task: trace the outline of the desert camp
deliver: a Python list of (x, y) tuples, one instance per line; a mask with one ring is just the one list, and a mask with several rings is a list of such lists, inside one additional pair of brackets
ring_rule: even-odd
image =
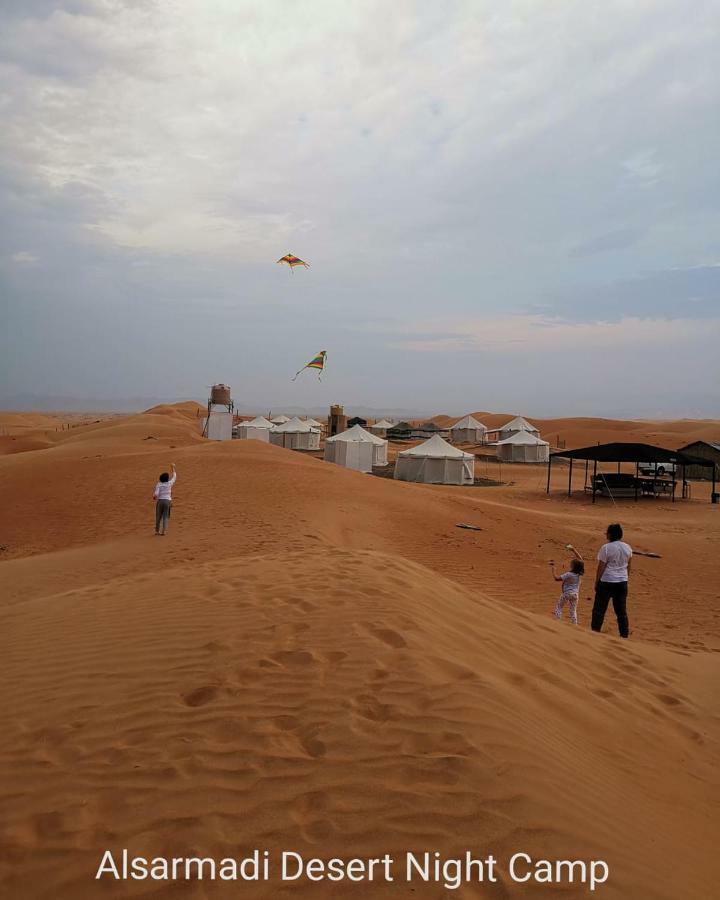
[(2, 68), (0, 178), (0, 899), (39, 900), (709, 900), (717, 896), (720, 733), (720, 115), (720, 5), (716, 2), (512, 2), (394, 3), (12, 0), (0, 4)]

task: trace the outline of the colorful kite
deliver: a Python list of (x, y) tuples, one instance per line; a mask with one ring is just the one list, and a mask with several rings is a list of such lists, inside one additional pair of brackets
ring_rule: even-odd
[(309, 267), (309, 264), (299, 258), (289, 253), (277, 261), (278, 264), (287, 264), (292, 272), (293, 268), (298, 266)]
[(291, 380), (293, 381), (306, 369), (313, 369), (318, 371), (318, 380), (321, 380), (321, 375), (324, 370), (326, 364), (327, 350), (322, 350), (305, 366), (301, 368)]

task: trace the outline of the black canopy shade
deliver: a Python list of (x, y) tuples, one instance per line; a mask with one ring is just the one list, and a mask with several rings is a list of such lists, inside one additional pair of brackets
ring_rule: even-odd
[(559, 451), (552, 453), (553, 458), (577, 459), (604, 462), (671, 463), (678, 465), (698, 465), (709, 467), (714, 465), (713, 461), (690, 455), (678, 450), (670, 450), (643, 443), (630, 443), (614, 442), (576, 449)]
[[(558, 451), (551, 454), (548, 463), (547, 490), (549, 494), (552, 463), (554, 459), (568, 459), (570, 463), (568, 482), (568, 496), (571, 492), (573, 460), (586, 460), (586, 474), (588, 461), (592, 461), (594, 465), (592, 484), (592, 498), (594, 504), (598, 486), (598, 478), (604, 482), (604, 487), (612, 495), (609, 482), (611, 476), (597, 476), (597, 464), (601, 462), (618, 464), (618, 472), (615, 484), (633, 495), (636, 501), (641, 489), (645, 488), (645, 482), (640, 483), (637, 477), (639, 464), (673, 465), (682, 469), (683, 497), (686, 489), (685, 466), (701, 466), (712, 470), (712, 484), (711, 502), (716, 503), (719, 495), (715, 492), (716, 476), (715, 464), (713, 460), (692, 455), (679, 450), (671, 450), (644, 443), (632, 443), (614, 442), (569, 450)], [(628, 487), (620, 473), (620, 463), (634, 463), (636, 467), (636, 477), (629, 476), (633, 486)], [(658, 487), (667, 487), (666, 481), (654, 479), (652, 489), (653, 494)], [(675, 478), (673, 477), (670, 487), (673, 503), (675, 498)]]

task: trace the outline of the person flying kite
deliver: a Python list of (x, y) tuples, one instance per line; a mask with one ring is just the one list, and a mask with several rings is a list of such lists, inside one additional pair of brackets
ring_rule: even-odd
[(324, 370), (326, 364), (327, 350), (322, 350), (306, 365), (299, 370), (291, 380), (295, 381), (300, 374), (306, 369), (313, 369), (318, 371), (318, 380), (321, 380), (321, 375)]
[(300, 266), (308, 268), (309, 264), (290, 253), (289, 253), (277, 261), (278, 264), (286, 264), (292, 272), (295, 267)]

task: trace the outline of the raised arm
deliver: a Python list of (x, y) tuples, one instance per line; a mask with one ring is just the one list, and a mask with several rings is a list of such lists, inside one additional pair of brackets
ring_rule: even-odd
[(556, 582), (560, 582), (563, 580), (561, 576), (556, 576), (554, 565), (555, 567), (554, 561), (550, 561), (549, 564), (551, 568), (551, 572), (552, 576)]
[(175, 463), (171, 463), (172, 473), (172, 475), (168, 483), (172, 486), (176, 482), (177, 476), (176, 468)]

